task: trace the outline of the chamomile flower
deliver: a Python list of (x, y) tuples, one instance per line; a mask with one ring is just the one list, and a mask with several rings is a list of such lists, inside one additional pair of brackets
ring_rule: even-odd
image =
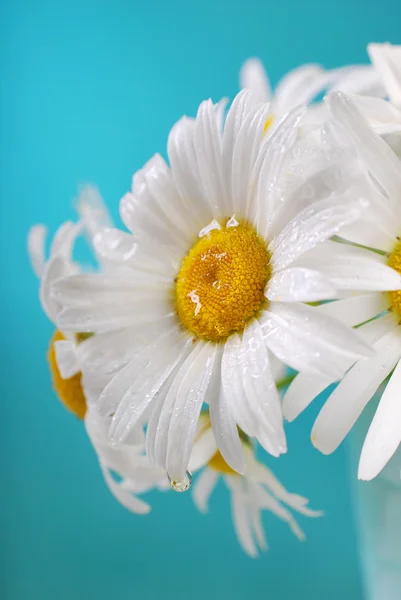
[(290, 493), (286, 490), (267, 466), (257, 460), (250, 440), (242, 433), (241, 440), (244, 450), (246, 466), (244, 475), (238, 475), (224, 460), (215, 443), (208, 416), (202, 413), (189, 467), (194, 471), (199, 469), (193, 489), (193, 499), (198, 509), (202, 512), (207, 512), (209, 499), (219, 479), (223, 479), (231, 495), (231, 509), (233, 522), (238, 540), (244, 551), (252, 557), (256, 557), (260, 552), (268, 549), (262, 523), (262, 511), (268, 511), (286, 522), (298, 539), (304, 540), (305, 536), (290, 511), (285, 505), (299, 513), (311, 517), (318, 517), (322, 515), (322, 511), (314, 511), (307, 506), (308, 500), (296, 494)]
[[(370, 208), (358, 224), (354, 224), (342, 233), (347, 239), (371, 250), (332, 242), (321, 255), (322, 269), (339, 289), (357, 291), (356, 295), (321, 306), (318, 311), (332, 316), (349, 325), (364, 324), (357, 329), (365, 339), (374, 345), (375, 354), (371, 357), (357, 361), (327, 400), (314, 425), (312, 433), (313, 445), (326, 454), (333, 452), (349, 432), (367, 404), (383, 382), (387, 383), (363, 446), (359, 467), (359, 479), (373, 479), (383, 468), (399, 446), (401, 439), (401, 404), (399, 396), (401, 377), (401, 193), (401, 162), (386, 143), (374, 132), (358, 111), (352, 101), (344, 95), (337, 93), (329, 99), (332, 115), (341, 123), (364, 162), (369, 174), (369, 182), (365, 191), (371, 198)], [(309, 378), (302, 374), (297, 376), (289, 388), (284, 401), (284, 415), (292, 420), (323, 390), (336, 379)], [(338, 245), (343, 249), (338, 254)]]
[[(77, 211), (81, 218), (77, 223), (65, 222), (57, 231), (51, 243), (49, 256), (47, 260), (45, 251), (47, 228), (43, 225), (34, 225), (28, 233), (28, 251), (32, 266), (40, 281), (40, 288), (39, 292), (42, 308), (51, 321), (55, 325), (60, 307), (50, 292), (53, 282), (66, 275), (80, 272), (81, 268), (73, 259), (73, 249), (78, 236), (84, 233), (88, 236), (90, 241), (98, 230), (113, 225), (102, 199), (96, 189), (90, 186), (86, 186), (82, 189), (76, 202)], [(70, 382), (72, 386), (80, 385), (81, 371), (77, 351), (80, 342), (87, 338), (87, 334), (74, 333), (66, 329), (56, 332), (51, 343), (49, 354), (49, 361), (54, 374), (54, 384), (61, 400), (78, 416), (83, 418), (85, 411), (83, 403), (79, 402), (80, 406), (76, 405), (77, 397), (74, 393), (70, 399), (67, 388)], [(57, 367), (57, 375), (55, 370), (53, 367)], [(69, 406), (70, 400), (74, 403)]]
[[(269, 123), (279, 119), (289, 111), (300, 104), (310, 105), (324, 93), (329, 93), (334, 90), (341, 90), (348, 93), (380, 97), (384, 97), (386, 93), (380, 77), (376, 70), (370, 65), (357, 65), (327, 70), (316, 64), (306, 64), (291, 71), (281, 79), (273, 93), (271, 88), (268, 75), (259, 59), (252, 58), (245, 62), (240, 71), (240, 88), (251, 89), (260, 102), (270, 102)], [(308, 116), (311, 122), (321, 121), (326, 115), (323, 104), (319, 103), (310, 108)]]
[[(150, 509), (149, 505), (135, 496), (155, 487), (164, 487), (167, 482), (164, 472), (150, 465), (144, 453), (144, 436), (142, 427), (137, 428), (130, 433), (129, 446), (112, 447), (108, 435), (109, 421), (100, 418), (93, 405), (101, 390), (111, 377), (106, 373), (98, 373), (96, 385), (85, 386), (85, 376), (82, 372), (83, 360), (90, 348), (84, 347), (88, 340), (88, 334), (76, 333), (64, 329), (55, 332), (51, 341), (48, 358), (54, 388), (59, 398), (68, 409), (84, 421), (87, 432), (98, 457), (100, 466), (106, 482), (111, 492), (120, 503), (130, 510), (137, 513), (147, 513)], [(40, 279), (40, 295), (42, 306), (50, 320), (55, 323), (59, 307), (48, 291), (52, 283), (64, 274), (81, 272), (81, 267), (73, 261), (73, 251), (76, 238), (85, 231), (90, 241), (99, 229), (112, 224), (101, 198), (96, 189), (86, 185), (80, 193), (76, 206), (81, 219), (78, 223), (66, 222), (59, 228), (53, 239), (48, 260), (45, 256), (46, 228), (42, 225), (33, 226), (28, 235), (28, 248), (31, 262), (35, 272)]]
[(371, 352), (357, 334), (304, 303), (336, 297), (336, 288), (313, 269), (292, 266), (303, 254), (359, 218), (367, 204), (349, 190), (356, 168), (346, 157), (331, 163), (328, 148), (303, 153), (298, 145), (297, 128), (303, 112), (297, 108), (265, 136), (264, 129), (270, 106), (255, 103), (249, 90), (237, 95), (224, 122), (221, 104), (201, 103), (196, 119), (182, 118), (173, 128), (168, 141), (170, 168), (158, 154), (133, 177), (132, 191), (120, 201), (121, 218), (131, 234), (113, 229), (98, 233), (93, 241), (100, 255), (117, 266), (115, 273), (66, 276), (53, 284), (52, 295), (62, 307), (57, 319), (60, 326), (72, 331), (97, 333), (87, 341), (93, 357), (87, 356), (86, 363), (96, 360), (98, 373), (112, 365), (127, 363), (102, 391), (97, 406), (100, 414), (112, 416), (110, 436), (114, 443), (123, 443), (140, 420), (147, 419), (146, 452), (153, 463), (167, 470), (172, 481), (184, 482), (202, 404), (208, 403), (213, 431), (221, 454), (233, 470), (244, 472), (245, 462), (237, 425), (249, 436), (256, 438), (275, 457), (286, 450), (279, 395), (272, 376), (270, 353), (297, 370), (341, 376), (355, 359)]

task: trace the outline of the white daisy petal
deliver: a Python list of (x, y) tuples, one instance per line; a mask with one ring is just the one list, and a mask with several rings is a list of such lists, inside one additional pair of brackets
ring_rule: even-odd
[(197, 424), (201, 408), (205, 398), (213, 372), (217, 350), (216, 345), (209, 342), (203, 345), (199, 344), (200, 349), (191, 365), (186, 372), (177, 374), (181, 382), (176, 395), (169, 428), (166, 464), (166, 468), (171, 479), (180, 480), (184, 479), (195, 437)]
[(248, 399), (248, 396), (244, 394), (242, 384), (240, 364), (241, 358), (241, 349), (242, 345), (240, 336), (235, 332), (225, 341), (221, 365), (221, 382), (224, 396), (230, 398), (231, 404), (231, 409), (238, 425), (248, 436), (255, 437), (259, 429), (259, 423)]
[(399, 361), (384, 391), (372, 422), (367, 434), (363, 447), (360, 460), (358, 474), (359, 479), (370, 480), (378, 475), (393, 455), (401, 442), (401, 405), (399, 395), (401, 380), (401, 361)]
[(370, 127), (357, 110), (351, 99), (347, 98), (344, 94), (338, 92), (331, 95), (328, 100), (330, 109), (334, 117), (338, 119), (344, 126), (355, 144), (361, 157), (376, 180), (389, 196), (389, 204), (400, 216), (401, 209), (396, 203), (401, 185), (401, 172), (399, 160), (389, 147)]
[(392, 103), (401, 106), (401, 45), (381, 44), (374, 44), (372, 43), (368, 45), (368, 52), (372, 62), (380, 74), (389, 96)]
[(269, 281), (265, 293), (266, 297), (271, 301), (294, 302), (310, 302), (318, 300), (333, 299), (337, 294), (336, 289), (326, 275), (308, 268), (296, 267), (286, 269), (273, 275)]
[(344, 326), (337, 320), (322, 314), (314, 308), (300, 304), (293, 304), (271, 303), (269, 311), (264, 312), (261, 319), (266, 345), (281, 360), (296, 370), (313, 374), (325, 375), (336, 379), (341, 377), (349, 366), (360, 356), (369, 356), (372, 352), (369, 346), (353, 331)]
[(274, 269), (280, 270), (288, 266), (303, 254), (314, 247), (319, 243), (328, 239), (340, 231), (342, 227), (353, 222), (360, 217), (363, 207), (362, 201), (354, 197), (331, 197), (315, 203), (302, 211), (291, 221), (269, 245), (269, 250), (272, 254), (271, 262)]
[(133, 380), (124, 395), (113, 417), (109, 432), (110, 438), (114, 443), (122, 443), (130, 432), (137, 424), (144, 414), (146, 409), (150, 406), (158, 392), (177, 364), (183, 362), (189, 349), (190, 340), (180, 340), (175, 347), (170, 348), (168, 354), (164, 352), (158, 356), (149, 356), (147, 362)]
[(325, 454), (329, 454), (334, 451), (346, 436), (381, 383), (396, 365), (401, 356), (401, 346), (398, 328), (395, 329), (381, 338), (374, 346), (376, 353), (373, 357), (358, 361), (347, 374), (326, 402), (314, 424), (311, 437), (314, 445)]
[(75, 206), (81, 220), (85, 232), (91, 242), (99, 230), (112, 227), (112, 221), (106, 206), (97, 188), (90, 185), (84, 185), (81, 189), (78, 197), (75, 202)]
[(247, 89), (251, 90), (257, 102), (269, 102), (272, 94), (269, 80), (262, 64), (260, 60), (256, 58), (251, 58), (244, 63), (240, 71), (240, 89)]
[(291, 422), (303, 412), (315, 398), (331, 384), (337, 381), (332, 378), (313, 375), (306, 373), (299, 373), (291, 383), (286, 392), (283, 399), (283, 404), (282, 408), (285, 419)]
[(213, 431), (211, 427), (207, 427), (204, 431), (201, 432), (199, 436), (195, 441), (191, 454), (189, 465), (189, 469), (192, 473), (208, 463), (217, 452), (217, 445), (214, 436)]
[(319, 65), (313, 64), (307, 64), (291, 71), (284, 77), (281, 80), (275, 91), (275, 107), (278, 114), (283, 114), (292, 109), (295, 104), (302, 104), (310, 100), (310, 94), (309, 90), (311, 85), (323, 75), (323, 70)]
[(250, 517), (252, 525), (253, 530), (259, 547), (262, 551), (268, 551), (268, 546), (265, 535), (262, 522), (262, 513), (257, 503), (253, 503), (250, 508)]
[(82, 230), (82, 223), (65, 222), (57, 231), (52, 241), (50, 249), (50, 257), (60, 256), (69, 260), (71, 259), (73, 246), (78, 236)]
[(276, 456), (286, 452), (287, 448), (282, 418), (280, 398), (271, 371), (268, 351), (264, 342), (263, 333), (259, 323), (256, 319), (244, 330), (241, 347), (239, 353), (241, 374), (243, 389), (248, 400), (250, 408), (253, 412), (259, 424), (255, 437), (267, 451)]
[(131, 511), (138, 514), (147, 514), (150, 510), (149, 504), (136, 497), (122, 486), (120, 482), (115, 481), (107, 468), (101, 465), (104, 478), (113, 496), (126, 508)]
[(296, 108), (283, 118), (266, 137), (262, 145), (254, 166), (251, 178), (251, 184), (248, 191), (247, 208), (247, 217), (254, 222), (261, 236), (267, 239), (271, 234), (272, 225), (274, 221), (278, 203), (278, 199), (282, 193), (284, 168), (288, 160), (289, 153), (296, 139), (299, 124), (306, 109), (302, 106)]
[(250, 110), (255, 107), (256, 102), (250, 90), (242, 90), (235, 98), (231, 105), (226, 118), (223, 135), (222, 150), (223, 175), (226, 187), (225, 206), (230, 216), (234, 211), (234, 207), (232, 199), (233, 192), (232, 187), (232, 183), (233, 155), (236, 141), (243, 122)]
[(53, 297), (52, 292), (52, 288), (54, 281), (63, 277), (70, 275), (73, 269), (70, 263), (64, 258), (60, 256), (53, 257), (47, 263), (41, 279), (39, 294), (43, 310), (52, 322), (56, 321), (59, 310), (59, 306)]
[(234, 525), (238, 540), (244, 550), (250, 557), (258, 557), (258, 551), (252, 535), (252, 528), (250, 520), (249, 508), (246, 495), (243, 489), (243, 481), (235, 476), (226, 476), (224, 478), (225, 482), (231, 491), (231, 500), (232, 514)]
[(305, 535), (292, 515), (287, 509), (283, 506), (264, 488), (258, 485), (258, 490), (259, 500), (261, 504), (261, 507), (269, 509), (272, 512), (278, 517), (287, 523), (295, 536), (301, 541), (305, 541)]
[(47, 232), (47, 228), (43, 225), (36, 225), (31, 227), (28, 234), (28, 253), (32, 267), (36, 275), (40, 278), (44, 271), (46, 262), (45, 251), (45, 243)]
[(56, 358), (57, 366), (59, 370), (60, 374), (63, 379), (68, 379), (72, 377), (81, 370), (76, 351), (76, 344), (67, 340), (61, 340), (54, 343), (54, 347)]
[(355, 326), (370, 320), (379, 315), (389, 307), (390, 301), (388, 296), (384, 294), (371, 293), (369, 294), (362, 294), (328, 303), (323, 304), (315, 308), (318, 312), (337, 319), (347, 326)]
[(116, 410), (119, 403), (139, 374), (154, 358), (158, 365), (163, 361), (164, 356), (169, 347), (171, 351), (170, 357), (173, 362), (176, 357), (175, 354), (182, 339), (179, 333), (173, 327), (157, 337), (152, 342), (139, 350), (128, 364), (114, 377), (103, 391), (99, 398), (97, 405), (97, 410), (101, 416), (112, 415)]
[(195, 147), (195, 135), (196, 125), (195, 120), (183, 117), (171, 130), (168, 140), (168, 153), (173, 179), (188, 209), (192, 211), (194, 221), (194, 225), (198, 231), (207, 223), (210, 222), (213, 216), (210, 210), (210, 206), (204, 196), (204, 189), (200, 178), (196, 152)]
[(192, 496), (196, 506), (200, 512), (204, 513), (208, 512), (208, 503), (211, 495), (219, 479), (219, 473), (213, 469), (205, 468), (198, 476), (194, 486)]
[[(236, 422), (233, 415), (232, 404), (232, 398), (224, 392), (223, 387), (219, 381), (214, 381), (215, 393), (210, 396), (209, 407), (211, 424), (217, 446), (227, 464), (234, 470), (239, 473), (243, 473), (245, 469), (245, 461), (241, 445)], [(216, 362), (216, 368), (219, 363), (217, 357)]]
[(212, 214), (221, 214), (221, 202), (224, 198), (225, 188), (223, 176), (222, 159), (222, 137), (218, 125), (216, 111), (216, 106), (209, 100), (202, 103), (199, 108), (196, 120), (195, 133), (195, 144), (199, 175), (203, 185), (205, 198), (210, 205)]

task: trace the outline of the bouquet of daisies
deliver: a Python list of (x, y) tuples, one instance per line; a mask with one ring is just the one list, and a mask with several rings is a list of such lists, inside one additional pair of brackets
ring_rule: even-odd
[[(84, 421), (106, 482), (117, 501), (138, 514), (151, 510), (140, 494), (151, 489), (187, 491), (194, 476), (193, 499), (200, 511), (206, 511), (211, 494), (220, 476), (230, 490), (233, 521), (239, 541), (246, 552), (253, 556), (267, 548), (260, 513), (266, 509), (283, 519), (300, 539), (304, 536), (293, 515), (294, 511), (314, 518), (322, 513), (309, 509), (307, 499), (288, 491), (255, 453), (258, 446), (275, 458), (287, 451), (284, 420), (293, 421), (321, 391), (337, 383), (317, 418), (311, 434), (312, 443), (324, 454), (332, 453), (347, 435), (378, 388), (383, 394), (361, 451), (358, 478), (370, 480), (382, 470), (401, 442), (401, 328), (401, 46), (370, 44), (371, 66), (351, 66), (327, 71), (317, 65), (305, 65), (287, 74), (273, 92), (261, 62), (252, 58), (240, 69), (241, 90), (232, 103), (203, 101), (195, 117), (184, 116), (172, 127), (167, 144), (168, 162), (156, 154), (133, 176), (131, 190), (120, 200), (120, 214), (126, 230), (115, 228), (96, 188), (85, 186), (76, 201), (78, 221), (63, 223), (54, 236), (48, 259), (45, 255), (46, 228), (38, 224), (31, 229), (28, 242), (31, 262), (40, 280), (40, 298), (44, 310), (56, 327), (48, 355), (54, 389), (66, 407)], [(91, 270), (73, 259), (76, 240), (85, 234), (99, 267)]]

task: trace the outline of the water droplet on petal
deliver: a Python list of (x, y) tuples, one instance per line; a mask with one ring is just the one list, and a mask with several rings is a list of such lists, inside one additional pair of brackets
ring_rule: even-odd
[(186, 471), (186, 475), (184, 479), (183, 480), (179, 480), (171, 479), (169, 475), (168, 476), (171, 488), (175, 491), (180, 493), (185, 492), (191, 487), (192, 483), (192, 474), (190, 471)]

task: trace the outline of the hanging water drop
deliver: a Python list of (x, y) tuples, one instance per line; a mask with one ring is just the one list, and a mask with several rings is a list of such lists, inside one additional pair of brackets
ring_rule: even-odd
[(179, 480), (171, 479), (169, 475), (168, 476), (171, 488), (175, 491), (180, 493), (185, 492), (191, 487), (192, 481), (192, 474), (190, 471), (186, 471), (186, 475), (184, 479), (183, 480)]

